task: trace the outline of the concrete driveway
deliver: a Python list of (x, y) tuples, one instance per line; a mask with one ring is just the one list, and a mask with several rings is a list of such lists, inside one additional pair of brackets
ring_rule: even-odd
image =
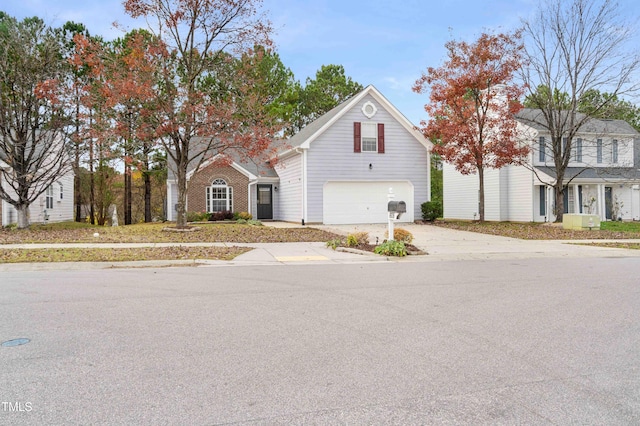
[[(640, 256), (640, 250), (632, 250), (583, 246), (574, 244), (578, 241), (540, 240), (525, 240), (449, 229), (428, 224), (402, 224), (398, 226), (411, 232), (414, 237), (413, 244), (430, 255), (410, 257), (411, 260), (458, 260), (520, 258), (559, 257), (621, 257)], [(387, 224), (358, 224), (356, 225), (311, 225), (317, 228), (344, 235), (356, 232), (369, 232), (370, 243), (381, 242), (387, 238)]]

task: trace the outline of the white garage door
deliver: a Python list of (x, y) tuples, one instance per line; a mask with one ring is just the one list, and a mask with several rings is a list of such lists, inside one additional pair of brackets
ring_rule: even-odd
[(405, 181), (369, 182), (353, 182), (331, 181), (324, 184), (323, 195), (323, 223), (329, 224), (386, 223), (388, 218), (387, 207), (388, 200), (387, 195), (390, 187), (395, 195), (395, 201), (405, 201), (408, 212), (401, 217), (400, 222), (414, 222), (413, 184)]

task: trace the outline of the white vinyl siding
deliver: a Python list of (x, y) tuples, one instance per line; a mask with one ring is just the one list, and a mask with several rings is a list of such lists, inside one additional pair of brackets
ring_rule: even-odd
[[(430, 162), (427, 149), (420, 143), (371, 96), (365, 96), (328, 129), (309, 145), (307, 165), (307, 193), (308, 199), (307, 204), (308, 222), (323, 222), (323, 186), (328, 181), (409, 181), (414, 185), (414, 195), (413, 206), (415, 218), (421, 218), (421, 203), (428, 201), (429, 193), (428, 171)], [(364, 125), (369, 120), (361, 113), (362, 106), (368, 101), (374, 103), (378, 111), (369, 122), (384, 124), (385, 138), (385, 155), (375, 152), (353, 153), (353, 122), (360, 122)], [(284, 187), (284, 181), (281, 174), (281, 182)]]
[[(45, 219), (44, 211), (47, 210), (48, 222), (55, 222), (70, 221), (74, 219), (75, 212), (73, 196), (65, 196), (60, 200), (60, 186), (61, 184), (67, 194), (73, 194), (74, 181), (72, 173), (68, 173), (59, 178), (57, 182), (54, 182), (50, 188), (51, 199), (50, 204), (53, 207), (47, 207), (47, 191), (38, 197), (29, 207), (30, 223), (43, 223)], [(17, 221), (17, 212), (8, 212), (13, 220)], [(10, 210), (15, 210), (10, 205)]]
[[(498, 170), (492, 169), (485, 170), (485, 220), (494, 221), (531, 221), (533, 216), (532, 209), (533, 198), (532, 173), (524, 167), (514, 166), (507, 166)], [(450, 219), (461, 219), (468, 220), (479, 219), (479, 183), (477, 174), (462, 175), (450, 164), (444, 162), (443, 167), (444, 217)]]
[(274, 217), (280, 220), (292, 222), (301, 222), (303, 215), (302, 194), (303, 196), (302, 175), (302, 155), (298, 154), (284, 160), (280, 160), (275, 167), (280, 179), (279, 189), (275, 198)]

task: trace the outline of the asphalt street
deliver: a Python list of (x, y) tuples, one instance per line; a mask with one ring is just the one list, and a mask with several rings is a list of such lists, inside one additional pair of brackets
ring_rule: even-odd
[(0, 277), (0, 343), (19, 338), (31, 339), (28, 344), (0, 348), (0, 425), (115, 424), (534, 424), (639, 424), (640, 420), (640, 264), (636, 258), (551, 259), (546, 258), (452, 262), (331, 264), (65, 271), (4, 271)]

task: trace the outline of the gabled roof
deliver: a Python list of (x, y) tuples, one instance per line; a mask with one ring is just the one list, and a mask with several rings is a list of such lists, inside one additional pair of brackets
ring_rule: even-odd
[[(578, 133), (587, 134), (597, 134), (602, 135), (607, 134), (637, 136), (640, 134), (634, 128), (625, 121), (621, 120), (588, 118), (586, 122), (579, 128)], [(531, 127), (541, 132), (547, 132), (548, 128), (542, 110), (526, 108), (516, 114), (516, 118), (522, 123)], [(587, 116), (582, 113), (577, 113), (575, 118), (579, 121), (584, 120)]]
[[(251, 179), (255, 179), (257, 177), (277, 177), (277, 174), (273, 168), (266, 162), (261, 160), (257, 162), (246, 158), (241, 158), (241, 156), (231, 150), (223, 153), (232, 160), (231, 166), (247, 176)], [(204, 152), (197, 156), (189, 163), (187, 173), (189, 177), (193, 174), (194, 169), (201, 159), (204, 154)], [(206, 159), (200, 167), (199, 171), (211, 164), (215, 159), (219, 158), (220, 154), (212, 155), (212, 158)], [(168, 167), (168, 180), (175, 180), (176, 177), (172, 167)], [(201, 138), (195, 136), (191, 141), (197, 146), (201, 142)], [(171, 162), (171, 157), (169, 156), (168, 161)]]
[(420, 143), (428, 149), (432, 149), (432, 143), (425, 138), (408, 119), (389, 102), (373, 85), (369, 85), (356, 95), (350, 98), (323, 115), (308, 125), (288, 140), (289, 149), (282, 152), (281, 155), (285, 155), (297, 148), (308, 148), (310, 144), (354, 106), (362, 100), (365, 96), (370, 95), (380, 104)]

